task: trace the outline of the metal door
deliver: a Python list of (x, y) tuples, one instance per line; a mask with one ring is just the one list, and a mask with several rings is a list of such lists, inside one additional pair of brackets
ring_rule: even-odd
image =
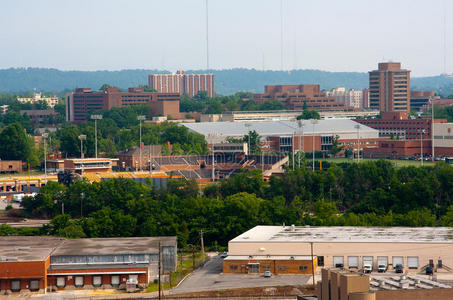
[(373, 268), (373, 263), (374, 259), (373, 256), (363, 256), (363, 266), (367, 265), (365, 264), (371, 265), (372, 270)]
[(84, 284), (84, 277), (82, 276), (75, 276), (75, 286), (78, 287), (82, 287)]
[(39, 280), (30, 280), (30, 289), (31, 291), (35, 291), (39, 290)]
[(381, 265), (387, 266), (388, 264), (388, 257), (386, 256), (378, 256), (377, 258), (377, 262), (378, 266)]
[(59, 288), (65, 287), (65, 277), (61, 276), (59, 277), (57, 277), (57, 281), (56, 283), (57, 287), (61, 287)]
[(407, 265), (409, 269), (418, 269), (419, 263), (419, 258), (417, 257), (407, 257)]
[(344, 257), (342, 256), (334, 256), (333, 259), (333, 263), (334, 267), (344, 267)]
[(112, 275), (111, 278), (111, 285), (114, 286), (119, 286), (120, 284), (120, 276), (118, 275)]
[(358, 268), (359, 266), (359, 257), (357, 256), (348, 256), (348, 267), (351, 268)]
[(102, 284), (102, 277), (100, 276), (93, 276), (93, 286), (101, 286)]
[(397, 267), (395, 266), (399, 264), (403, 266), (404, 266), (404, 257), (402, 256), (393, 256), (392, 259), (392, 264), (393, 268)]

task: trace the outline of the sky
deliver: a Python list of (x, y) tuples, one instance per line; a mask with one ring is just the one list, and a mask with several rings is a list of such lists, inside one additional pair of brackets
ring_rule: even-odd
[[(412, 76), (429, 76), (444, 73), (444, 41), (446, 41), (446, 73), (453, 73), (453, 20), (446, 18), (444, 27), (444, 12), (453, 11), (453, 0), (208, 0), (209, 22), (209, 65), (210, 69), (252, 68), (263, 70), (317, 69), (329, 71), (348, 71), (366, 72), (376, 68), (379, 61), (400, 61), (403, 67), (412, 71)], [(168, 71), (206, 69), (206, 0), (0, 0), (0, 68), (21, 67), (41, 67), (71, 70), (164, 69)]]

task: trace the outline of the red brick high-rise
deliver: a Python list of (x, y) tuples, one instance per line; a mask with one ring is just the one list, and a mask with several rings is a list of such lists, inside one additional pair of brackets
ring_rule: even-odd
[(398, 111), (401, 112), (410, 112), (410, 70), (401, 69), (401, 63), (386, 62), (388, 63), (379, 63), (378, 70), (369, 71), (369, 100), (370, 108), (386, 112)]
[(86, 121), (91, 111), (104, 110), (109, 110), (114, 107), (124, 107), (134, 105), (146, 104), (150, 106), (150, 116), (171, 116), (175, 118), (179, 118), (179, 105), (180, 95), (177, 93), (144, 92), (144, 88), (129, 88), (127, 92), (121, 92), (115, 87), (105, 89), (107, 91), (93, 91), (89, 88), (78, 88), (73, 92), (66, 95), (66, 120), (70, 122), (79, 123)]
[(302, 110), (306, 104), (307, 109), (322, 110), (339, 110), (352, 109), (352, 107), (346, 107), (343, 102), (337, 102), (336, 97), (327, 96), (326, 92), (320, 90), (320, 85), (312, 84), (303, 84), (299, 85), (265, 85), (265, 93), (254, 94), (253, 98), (257, 103), (261, 104), (267, 101), (272, 100), (280, 101), (283, 104), (290, 110)]
[(186, 74), (181, 70), (180, 70), (173, 74), (155, 74), (149, 75), (148, 80), (148, 86), (160, 92), (165, 92), (184, 94), (191, 97), (195, 96), (199, 91), (206, 91), (208, 97), (215, 97), (214, 78), (214, 74)]

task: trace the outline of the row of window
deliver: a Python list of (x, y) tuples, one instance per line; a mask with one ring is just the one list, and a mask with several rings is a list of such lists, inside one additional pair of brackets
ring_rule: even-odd
[[(261, 268), (263, 272), (267, 271), (271, 271), (271, 266), (269, 265), (261, 265)], [(278, 271), (286, 271), (287, 267), (288, 266), (282, 265), (280, 265), (277, 267)], [(238, 270), (238, 265), (230, 265), (229, 268), (230, 270), (234, 271)], [(306, 266), (298, 266), (298, 270), (301, 271), (305, 271), (309, 268)], [(244, 269), (246, 268), (246, 265), (242, 265), (241, 268)], [(260, 265), (258, 264), (252, 264), (255, 265)], [(256, 271), (258, 271), (257, 269)]]
[[(92, 276), (92, 280), (91, 284), (95, 287), (99, 287), (103, 284), (101, 275), (94, 275), (96, 276)], [(84, 276), (74, 276), (74, 286), (77, 287), (83, 287), (85, 283)], [(111, 275), (110, 280), (110, 285), (116, 287), (120, 285), (120, 275)], [(58, 276), (57, 279), (56, 286), (59, 288), (64, 288), (66, 285), (66, 276)], [(138, 279), (138, 275), (129, 275), (129, 279)]]
[[(372, 265), (376, 264), (377, 265), (387, 265), (391, 264), (394, 268), (397, 265), (406, 266), (410, 269), (419, 269), (419, 256), (408, 256), (406, 259), (407, 265), (405, 262), (404, 256), (392, 256), (392, 262), (389, 261), (389, 257), (385, 256), (377, 256), (376, 261), (373, 256), (363, 256), (362, 261), (363, 265), (368, 264)], [(347, 256), (347, 268), (359, 268), (359, 256)], [(345, 266), (345, 261), (344, 256), (333, 256), (333, 266)]]

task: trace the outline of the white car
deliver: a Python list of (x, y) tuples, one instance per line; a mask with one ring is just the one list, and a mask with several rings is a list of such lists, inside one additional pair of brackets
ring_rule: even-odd
[(225, 258), (228, 257), (228, 252), (223, 252), (220, 256), (221, 258)]
[(264, 276), (265, 277), (271, 277), (272, 275), (271, 271), (265, 271)]
[(372, 266), (369, 264), (365, 264), (363, 268), (364, 273), (371, 273), (372, 270)]

